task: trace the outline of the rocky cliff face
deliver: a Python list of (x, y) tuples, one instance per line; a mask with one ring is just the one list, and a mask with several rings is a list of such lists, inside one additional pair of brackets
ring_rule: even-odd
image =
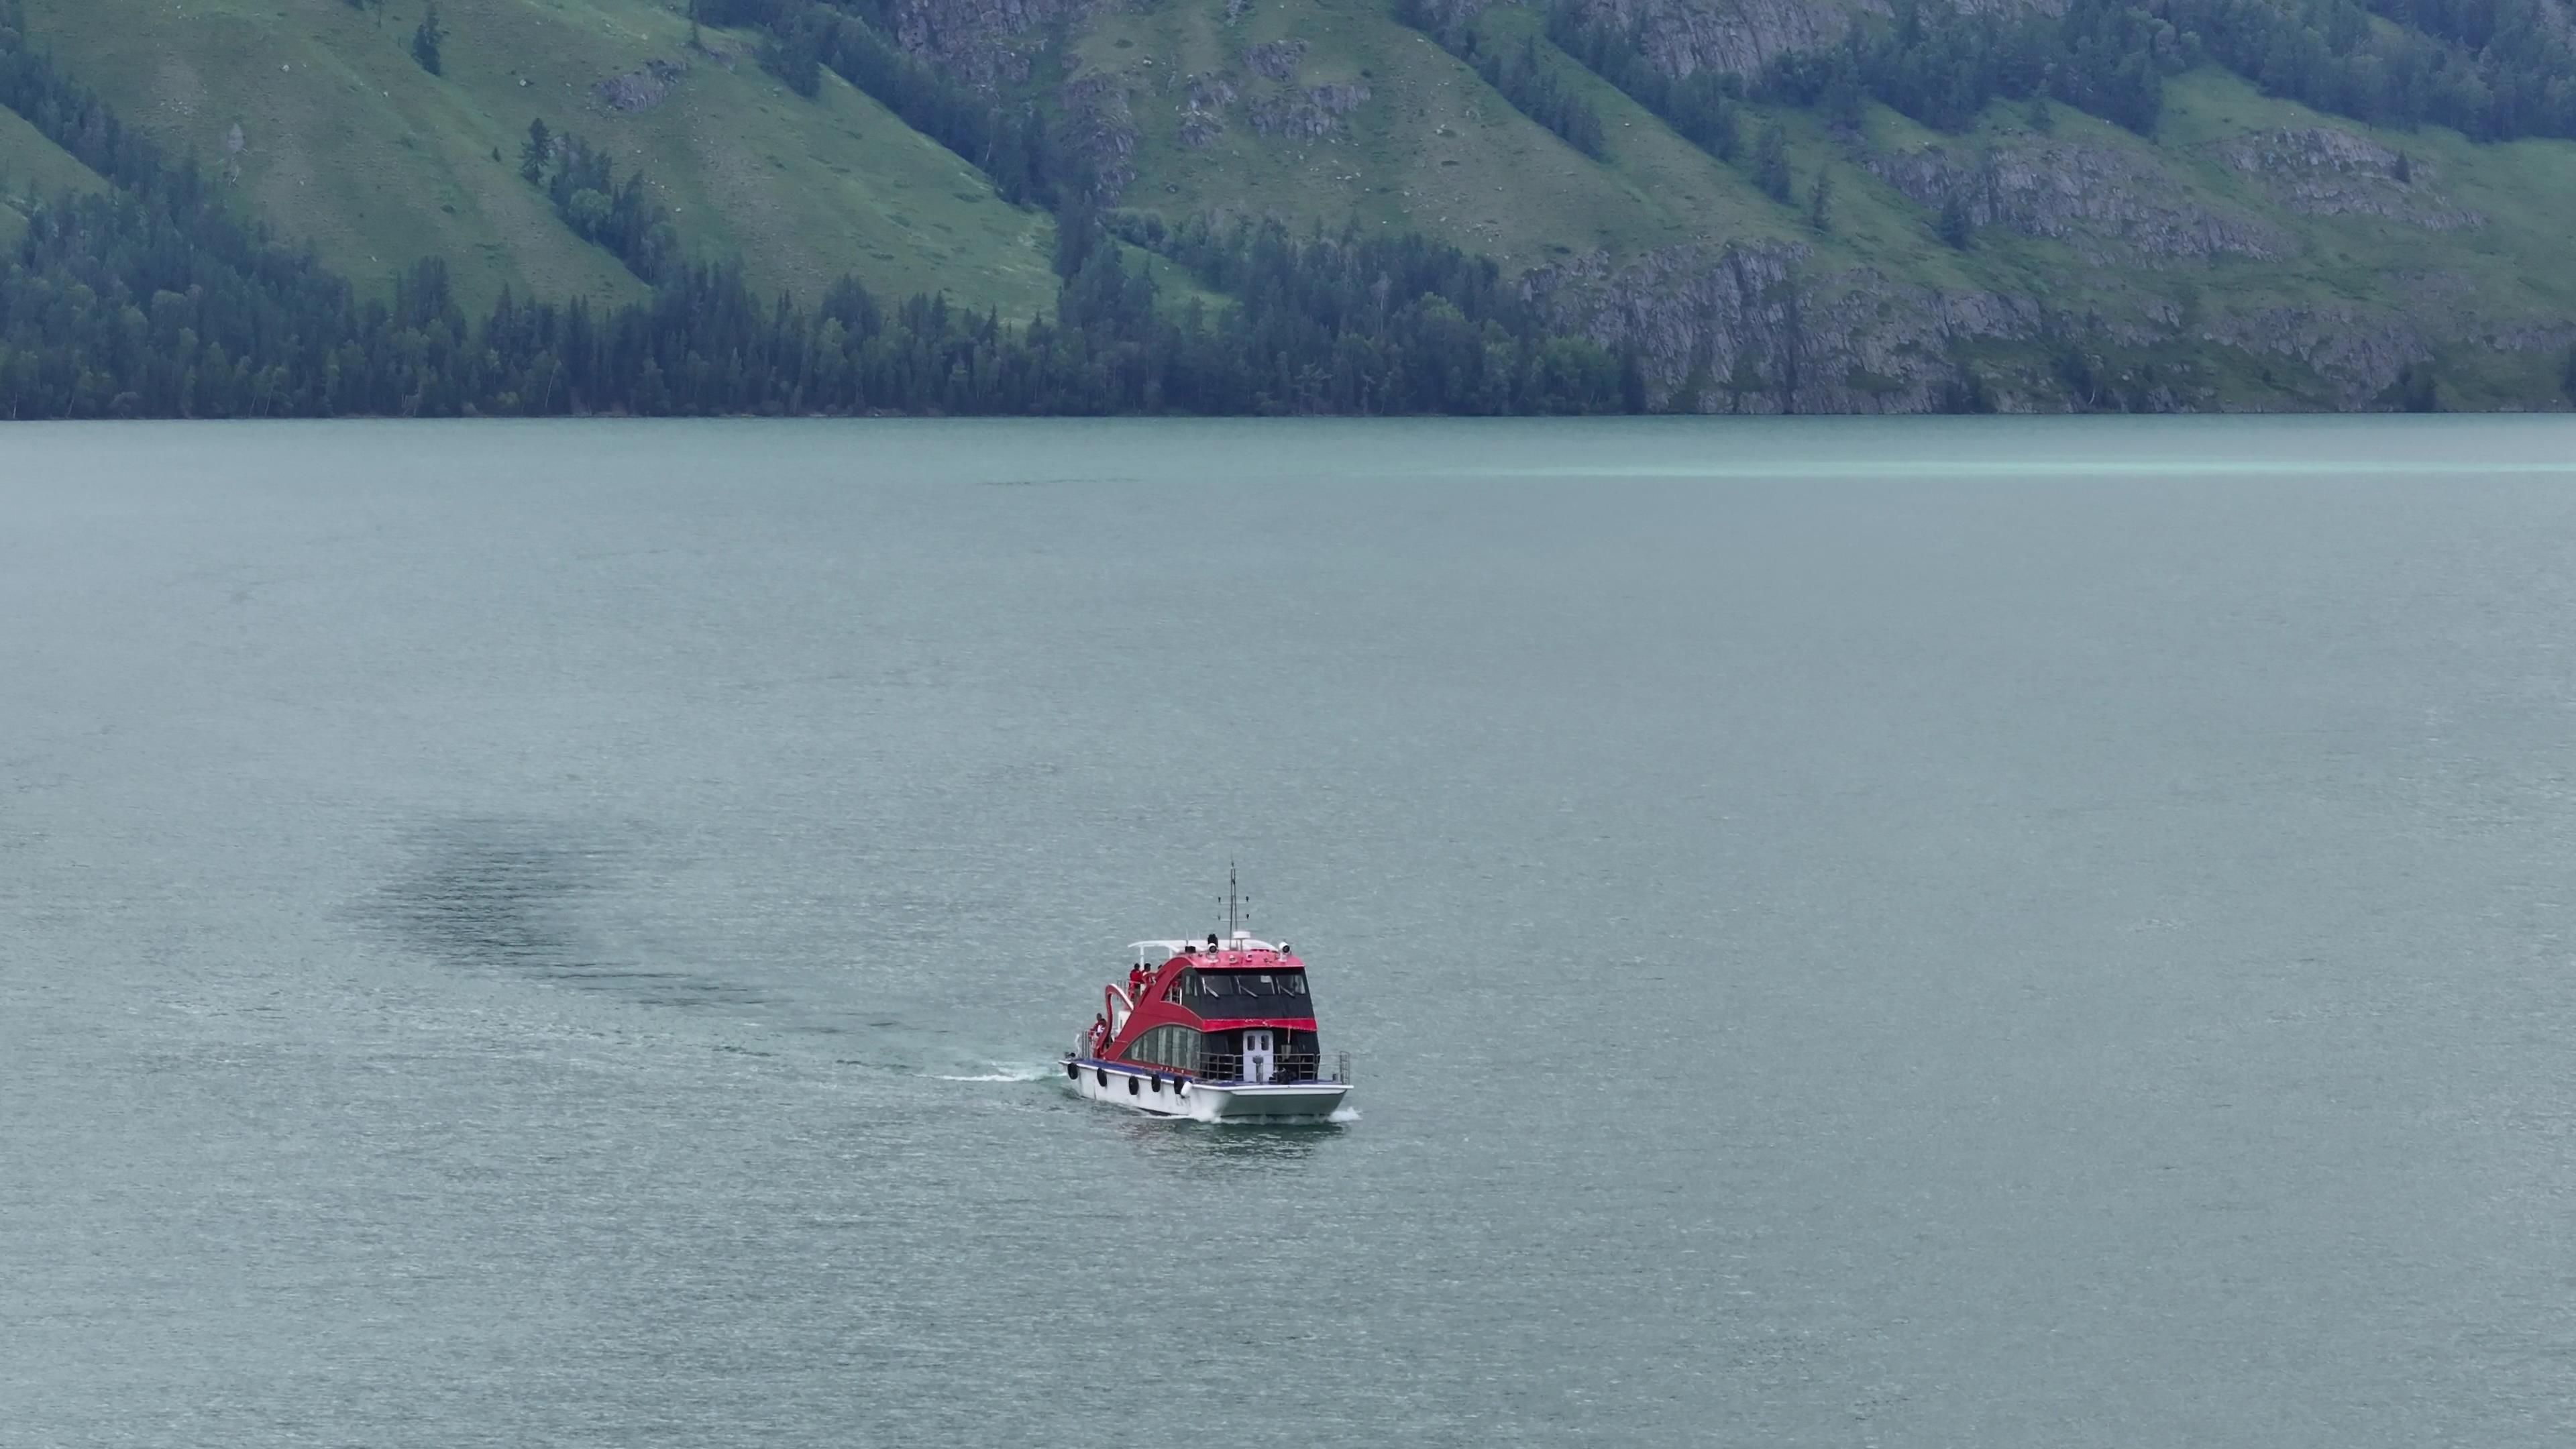
[(1700, 70), (1754, 74), (1774, 55), (1818, 49), (1838, 41), (1849, 28), (1854, 10), (1886, 13), (1884, 0), (1682, 0), (1583, 0), (1586, 19), (1637, 30), (1648, 56), (1672, 75), (1685, 75)]
[(1341, 117), (1370, 99), (1369, 87), (1359, 84), (1337, 84), (1297, 88), (1255, 100), (1247, 109), (1250, 124), (1257, 134), (1309, 140), (1329, 135), (1341, 127)]
[(1616, 350), (1637, 349), (1645, 360), (1650, 399), (1657, 407), (1706, 412), (1920, 412), (1940, 409), (1964, 380), (1955, 347), (1970, 340), (2021, 339), (2039, 335), (2046, 318), (2030, 301), (1989, 295), (1952, 296), (1896, 284), (1870, 271), (1816, 279), (1801, 274), (1808, 250), (1795, 244), (1666, 249), (1619, 267), (1600, 255), (1529, 274), (1526, 292), (1562, 324)]
[(1318, 139), (1343, 129), (1343, 117), (1371, 100), (1371, 87), (1356, 82), (1297, 86), (1299, 68), (1308, 47), (1303, 41), (1288, 40), (1258, 43), (1245, 47), (1242, 72), (1191, 75), (1181, 79), (1173, 105), (1178, 113), (1177, 138), (1185, 147), (1204, 147), (1226, 130), (1230, 114), (1239, 107), (1244, 121), (1257, 135), (1302, 140)]
[(2275, 199), (2292, 211), (2315, 215), (2368, 215), (2441, 231), (2474, 229), (2485, 225), (2484, 214), (2452, 204), (2440, 191), (2437, 169), (2348, 131), (2328, 126), (2264, 131), (2217, 144), (2215, 153), (2234, 169), (2262, 176)]
[(2337, 407), (2368, 408), (2395, 383), (2406, 365), (2428, 359), (2433, 353), (2426, 331), (2411, 319), (2366, 311), (2353, 306), (2327, 307), (2273, 307), (2216, 319), (2201, 332), (2204, 339), (2263, 357), (2297, 361), (2334, 387)]
[[(2062, 295), (2033, 280), (2023, 293), (1942, 291), (1866, 267), (1826, 266), (1806, 246), (1708, 240), (1640, 255), (1583, 257), (1529, 273), (1523, 286), (1564, 325), (1643, 358), (1656, 405), (1708, 411), (1901, 412), (1960, 405), (1973, 370), (1985, 400), (2007, 408), (2226, 406), (2253, 375), (2284, 404), (2380, 406), (2405, 368), (2466, 344), (2534, 356), (2576, 341), (2576, 329), (2547, 316), (2478, 323), (2483, 299), (2467, 281), (2430, 270), (2391, 286), (2388, 300), (2294, 302), (2301, 289), (2212, 289), (2261, 301), (2177, 302), (2196, 267), (2300, 266), (2305, 244), (2289, 215), (2372, 217), (2434, 232), (2478, 231), (2490, 220), (2445, 191), (2439, 161), (2404, 155), (2341, 126), (2322, 124), (2236, 135), (2182, 161), (2147, 144), (2009, 132), (1988, 145), (1942, 142), (1903, 152), (1866, 153), (1859, 137), (1842, 137), (1845, 159), (1932, 212), (1956, 202), (1976, 226), (2061, 243), (2080, 265)], [(1328, 24), (1299, 22), (1295, 38), (1225, 40), (1194, 74), (1141, 52), (1117, 73), (1079, 70), (1057, 90), (1067, 136), (1098, 177), (1100, 200), (1113, 203), (1135, 178), (1139, 125), (1199, 148), (1232, 131), (1297, 145), (1346, 130), (1365, 107), (1407, 107), (1413, 99), (1369, 72)], [(1634, 28), (1666, 71), (1755, 72), (1773, 56), (1837, 44), (1858, 15), (1887, 12), (1886, 0), (1578, 0), (1594, 20)], [(904, 45), (955, 74), (988, 87), (1033, 77), (1042, 47), (1088, 23), (1098, 0), (895, 0)], [(1429, 24), (1466, 22), (1493, 4), (1546, 0), (1424, 0)], [(2061, 9), (2062, 0), (1960, 0), (1970, 10)], [(1204, 19), (1231, 28), (1257, 0), (1228, 0)], [(2258, 181), (2260, 193), (2211, 179), (2206, 160)], [(1316, 56), (1330, 56), (1336, 84), (1312, 84)], [(621, 89), (641, 101), (658, 76)], [(2576, 0), (2546, 0), (2557, 16)]]
[(2069, 242), (2089, 261), (2106, 264), (2146, 259), (2203, 259), (2223, 255), (2276, 259), (2296, 250), (2292, 240), (2254, 216), (2193, 201), (2173, 177), (2128, 152), (2103, 146), (2035, 141), (1971, 154), (1940, 146), (1865, 160), (1866, 168), (1916, 201), (1935, 208), (1962, 201), (1973, 223)]
[(1126, 89), (1111, 77), (1088, 75), (1068, 81), (1059, 94), (1067, 122), (1067, 136), (1075, 152), (1085, 160), (1092, 176), (1099, 201), (1114, 202), (1134, 179), (1135, 125)]
[(2462, 330), (2465, 281), (2435, 276), (2400, 278), (2409, 308), (2271, 306), (2195, 319), (2170, 303), (2151, 303), (2129, 320), (2075, 313), (2042, 297), (1943, 292), (1896, 282), (1870, 269), (1816, 274), (1804, 246), (1672, 248), (1619, 265), (1600, 255), (1529, 273), (1524, 290), (1562, 325), (1617, 351), (1635, 347), (1644, 359), (1652, 404), (1680, 411), (1902, 413), (1959, 406), (1973, 366), (1991, 404), (2009, 412), (2121, 407), (2163, 411), (2218, 409), (2230, 403), (2203, 374), (2155, 366), (2155, 355), (2207, 357), (2213, 346), (2241, 353), (2249, 369), (2285, 368), (2311, 388), (2306, 404), (2355, 409), (2383, 406), (2406, 366), (2431, 360), (2439, 343), (2466, 343), (2500, 354), (2554, 356), (2576, 341), (2576, 323), (2532, 323)]
[(1304, 41), (1289, 40), (1260, 43), (1247, 47), (1244, 53), (1244, 67), (1256, 74), (1278, 81), (1292, 81), (1307, 47)]
[(988, 87), (1004, 81), (1027, 81), (1050, 28), (1079, 20), (1091, 8), (1091, 0), (896, 0), (892, 8), (897, 42), (912, 54), (936, 61), (946, 71), (977, 86)]

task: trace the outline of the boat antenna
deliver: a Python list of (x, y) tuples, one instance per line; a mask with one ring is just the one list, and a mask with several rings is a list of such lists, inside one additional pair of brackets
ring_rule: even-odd
[(1227, 940), (1230, 946), (1238, 927), (1239, 909), (1236, 863), (1230, 859), (1229, 866), (1228, 920)]

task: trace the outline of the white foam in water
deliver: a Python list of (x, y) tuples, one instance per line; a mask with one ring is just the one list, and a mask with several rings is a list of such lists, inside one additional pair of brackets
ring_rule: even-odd
[(1254, 1127), (1292, 1125), (1308, 1125), (1320, 1122), (1339, 1124), (1358, 1121), (1360, 1114), (1357, 1108), (1344, 1105), (1325, 1116), (1223, 1118), (1213, 1115), (1213, 1104), (1194, 1104), (1185, 1120), (1211, 1125)]
[(1001, 1070), (989, 1073), (956, 1075), (948, 1074), (933, 1074), (940, 1080), (959, 1082), (1029, 1082), (1041, 1080), (1051, 1074), (1044, 1068), (1005, 1067)]

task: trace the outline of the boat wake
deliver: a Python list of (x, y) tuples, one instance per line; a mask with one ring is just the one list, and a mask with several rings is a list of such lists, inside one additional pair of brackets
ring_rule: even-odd
[(1213, 1106), (1197, 1107), (1182, 1116), (1168, 1119), (1229, 1128), (1334, 1125), (1348, 1124), (1361, 1120), (1358, 1108), (1343, 1105), (1328, 1114), (1303, 1116), (1218, 1117)]
[(1044, 1067), (1002, 1066), (996, 1063), (998, 1069), (990, 1072), (969, 1074), (932, 1073), (937, 1080), (967, 1083), (1018, 1083), (1041, 1081), (1054, 1074), (1051, 1069)]

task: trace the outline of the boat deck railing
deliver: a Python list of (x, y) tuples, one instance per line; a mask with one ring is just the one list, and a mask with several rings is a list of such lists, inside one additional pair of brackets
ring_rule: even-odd
[(1322, 1053), (1272, 1053), (1270, 1074), (1257, 1082), (1246, 1074), (1243, 1054), (1202, 1053), (1194, 1063), (1131, 1062), (1119, 1064), (1151, 1071), (1165, 1071), (1216, 1087), (1253, 1084), (1286, 1085), (1314, 1082), (1349, 1085), (1353, 1082), (1350, 1052), (1336, 1052), (1328, 1063)]
[[(1339, 1052), (1327, 1063), (1322, 1053), (1272, 1053), (1270, 1076), (1261, 1080), (1269, 1084), (1293, 1084), (1310, 1082), (1351, 1083), (1350, 1053)], [(1196, 1080), (1212, 1085), (1239, 1085), (1255, 1081), (1246, 1074), (1243, 1055), (1223, 1053), (1202, 1053), (1192, 1073)]]

